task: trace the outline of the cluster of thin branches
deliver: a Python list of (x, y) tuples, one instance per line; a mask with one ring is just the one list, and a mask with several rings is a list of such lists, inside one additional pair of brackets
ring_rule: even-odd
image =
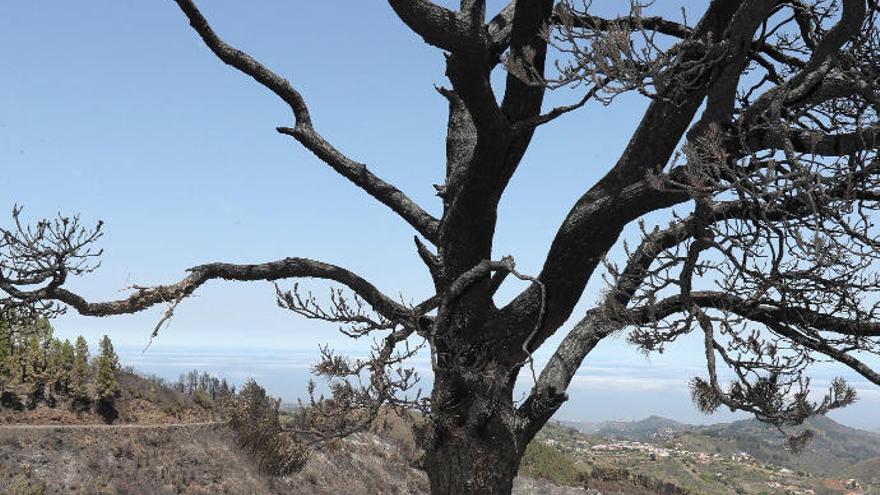
[(418, 308), (410, 308), (410, 318), (393, 320), (377, 313), (356, 294), (348, 294), (343, 289), (335, 288), (330, 290), (329, 303), (323, 304), (310, 292), (304, 294), (296, 283), (291, 290), (285, 291), (275, 284), (278, 306), (308, 318), (339, 324), (339, 331), (345, 335), (354, 338), (374, 335), (381, 330), (389, 332), (384, 338), (374, 340), (367, 358), (355, 359), (340, 355), (326, 345), (320, 348), (321, 359), (313, 368), (313, 373), (324, 379), (329, 390), (329, 396), (317, 394), (315, 381), (310, 381), (308, 389), (308, 404), (301, 403), (298, 432), (309, 434), (321, 442), (351, 434), (365, 429), (374, 421), (383, 407), (392, 409), (402, 417), (409, 418), (412, 410), (427, 416), (430, 410), (429, 400), (416, 387), (420, 379), (414, 368), (402, 365), (424, 348), (426, 342), (423, 338), (419, 344), (412, 344), (413, 339), (419, 339), (418, 327), (421, 316)]
[[(312, 437), (316, 443), (325, 442), (367, 429), (376, 419), (383, 408), (392, 409), (402, 418), (414, 419), (412, 412), (428, 415), (430, 411), (430, 399), (421, 396), (421, 390), (414, 390), (420, 379), (414, 368), (402, 366), (404, 362), (416, 355), (425, 344), (410, 346), (404, 332), (390, 334), (383, 343), (374, 345), (369, 356), (364, 359), (354, 359), (339, 355), (327, 346), (321, 347), (321, 360), (313, 367), (313, 372), (326, 380), (329, 391), (329, 396), (316, 392), (317, 386), (311, 379), (308, 388), (308, 403), (301, 401), (295, 432)], [(399, 339), (403, 339), (403, 345), (398, 348)]]
[(555, 63), (556, 75), (547, 78), (545, 82), (549, 88), (589, 86), (597, 89), (596, 100), (608, 104), (619, 95), (633, 90), (652, 99), (659, 98), (674, 101), (705, 84), (712, 70), (725, 57), (725, 46), (708, 39), (691, 39), (673, 44), (675, 37), (686, 37), (692, 32), (683, 10), (684, 23), (675, 23), (644, 15), (653, 2), (645, 3), (631, 0), (629, 14), (612, 19), (604, 19), (591, 15), (592, 0), (580, 0), (579, 5), (570, 0), (566, 0), (556, 5), (554, 23), (547, 31), (548, 41), (560, 54)]
[[(646, 351), (664, 350), (665, 346), (695, 329), (703, 332), (708, 378), (692, 380), (693, 399), (702, 410), (710, 412), (721, 405), (754, 413), (759, 419), (781, 426), (795, 426), (810, 416), (853, 403), (855, 391), (837, 378), (819, 401), (811, 401), (807, 368), (819, 360), (837, 359), (875, 383), (880, 379), (858, 356), (880, 355), (880, 331), (860, 328), (857, 322), (875, 322), (880, 308), (880, 234), (871, 219), (878, 214), (879, 162), (875, 152), (855, 153), (847, 157), (830, 159), (803, 153), (763, 153), (736, 160), (725, 154), (720, 132), (685, 149), (685, 177), (698, 208), (689, 218), (676, 218), (671, 229), (686, 228), (693, 236), (660, 252), (631, 301), (635, 309), (620, 312), (622, 318), (633, 317), (639, 326), (628, 339)], [(734, 379), (728, 387), (722, 386), (718, 368), (727, 369)], [(796, 444), (805, 437), (792, 437)], [(612, 277), (613, 286), (622, 282)]]
[[(101, 221), (93, 228), (83, 227), (78, 216), (69, 217), (60, 215), (51, 219), (43, 219), (32, 225), (22, 221), (22, 207), (15, 205), (12, 210), (12, 228), (0, 228), (0, 287), (7, 296), (0, 298), (0, 318), (7, 320), (19, 318), (33, 318), (39, 315), (51, 317), (63, 312), (65, 308), (41, 296), (46, 292), (61, 287), (69, 276), (77, 276), (92, 272), (99, 268), (102, 251), (93, 246), (103, 235)], [(22, 290), (21, 287), (36, 288), (29, 291)]]
[[(869, 11), (859, 26), (845, 26), (849, 16), (834, 2), (779, 2), (759, 27), (729, 114), (698, 123), (667, 173), (647, 177), (656, 189), (686, 193), (696, 207), (689, 216), (674, 215), (668, 227), (649, 230), (641, 223), (643, 242), (635, 250), (626, 245), (628, 264), (622, 269), (609, 262), (607, 280), (610, 287), (603, 306), (606, 319), (633, 327), (628, 340), (646, 352), (663, 352), (669, 344), (694, 331), (702, 333), (708, 377), (691, 380), (694, 402), (707, 413), (722, 406), (754, 413), (759, 419), (781, 427), (797, 426), (810, 416), (845, 406), (855, 401), (855, 391), (841, 378), (833, 379), (826, 392), (817, 398), (805, 373), (813, 364), (834, 359), (869, 380), (880, 385), (880, 375), (868, 366), (865, 356), (880, 356), (880, 329), (874, 323), (880, 315), (880, 234), (873, 219), (880, 213), (880, 160), (876, 151), (880, 126), (877, 7)], [(833, 30), (822, 27), (839, 14), (842, 20)], [(856, 28), (859, 33), (844, 41), (841, 31)], [(802, 445), (807, 435), (791, 436), (793, 446)], [(631, 17), (614, 22), (633, 24)]]
[(292, 290), (284, 291), (276, 284), (276, 295), (278, 306), (310, 319), (340, 324), (339, 331), (345, 335), (354, 338), (362, 337), (376, 330), (389, 330), (395, 328), (398, 324), (376, 313), (357, 294), (349, 295), (341, 288), (330, 288), (329, 304), (322, 305), (317, 299), (312, 292), (302, 293), (299, 288), (299, 283), (294, 283)]

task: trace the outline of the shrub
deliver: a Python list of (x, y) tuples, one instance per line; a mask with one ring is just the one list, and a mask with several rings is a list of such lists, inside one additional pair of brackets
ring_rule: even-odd
[(307, 447), (293, 438), (283, 430), (279, 420), (279, 401), (267, 395), (265, 389), (251, 379), (246, 382), (236, 399), (227, 408), (229, 423), (236, 435), (238, 445), (255, 456), (262, 471), (275, 476), (289, 475), (300, 470), (306, 462), (308, 455)]
[(581, 472), (572, 459), (553, 447), (538, 441), (533, 441), (527, 447), (520, 466), (520, 473), (530, 477), (547, 479), (561, 485), (574, 485), (578, 484)]
[(34, 478), (32, 474), (32, 467), (25, 465), (19, 475), (13, 479), (6, 492), (9, 495), (46, 495), (47, 491), (46, 482)]
[(212, 409), (214, 405), (213, 401), (206, 391), (198, 389), (193, 392), (192, 396), (195, 403), (205, 409)]

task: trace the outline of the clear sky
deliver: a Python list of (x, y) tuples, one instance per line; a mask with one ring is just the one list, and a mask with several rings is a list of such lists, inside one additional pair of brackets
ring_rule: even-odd
[[(291, 256), (315, 258), (345, 266), (364, 275), (387, 293), (417, 302), (429, 295), (430, 280), (412, 245), (412, 229), (274, 128), (293, 123), (289, 109), (273, 94), (216, 59), (200, 41), (174, 3), (94, 0), (87, 2), (1, 2), (0, 13), (0, 208), (9, 211), (14, 203), (24, 205), (27, 218), (79, 213), (85, 223), (105, 221), (103, 265), (99, 271), (69, 285), (92, 300), (119, 298), (127, 285), (169, 283), (183, 278), (185, 268), (210, 261), (261, 262)], [(289, 79), (306, 97), (317, 129), (336, 146), (406, 192), (429, 211), (440, 213), (432, 184), (442, 182), (446, 104), (432, 86), (445, 84), (442, 53), (424, 44), (401, 23), (385, 3), (353, 0), (248, 2), (202, 0), (200, 6), (218, 34)], [(627, 95), (608, 108), (595, 104), (542, 128), (501, 203), (495, 256), (514, 255), (522, 272), (537, 273), (556, 229), (575, 200), (615, 162), (648, 102)], [(363, 349), (328, 326), (308, 321), (276, 308), (271, 284), (214, 283), (180, 306), (170, 326), (157, 340), (159, 348), (223, 350), (223, 357), (254, 349), (311, 351), (324, 341), (344, 349)], [(583, 404), (595, 397), (637, 398), (644, 383), (674, 375), (679, 383), (699, 365), (697, 346), (688, 344), (649, 362), (618, 340), (603, 343), (584, 367)], [(67, 315), (54, 322), (59, 334), (66, 337), (83, 333), (93, 342), (106, 332), (121, 346), (142, 348), (163, 307), (136, 315), (99, 319)], [(660, 12), (680, 20), (681, 2), (659, 2)], [(601, 284), (591, 284), (576, 315), (595, 301)], [(561, 91), (550, 96), (550, 104), (576, 101), (578, 92)], [(690, 410), (686, 392), (674, 400), (669, 412)], [(685, 1), (694, 20), (707, 2)], [(601, 12), (623, 3), (607, 0), (594, 3)], [(159, 351), (144, 366), (161, 368)], [(616, 370), (604, 379), (594, 371), (609, 367)], [(615, 417), (612, 406), (594, 414)], [(569, 407), (565, 417), (576, 418), (582, 413)], [(492, 12), (503, 2), (489, 1)], [(326, 286), (312, 285), (320, 296)]]

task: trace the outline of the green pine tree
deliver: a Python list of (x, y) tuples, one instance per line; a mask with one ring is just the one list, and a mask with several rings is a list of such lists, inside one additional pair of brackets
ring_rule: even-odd
[(61, 364), (62, 342), (56, 338), (51, 338), (46, 353), (46, 365), (45, 372), (49, 386), (51, 391), (56, 392), (62, 391), (66, 376), (62, 368)]
[(74, 347), (69, 340), (65, 340), (61, 343), (61, 347), (58, 359), (59, 374), (61, 377), (61, 388), (64, 393), (70, 393), (72, 384), (74, 377), (74, 370), (76, 362), (76, 353)]
[(111, 400), (117, 396), (120, 390), (117, 378), (117, 372), (119, 367), (118, 358), (109, 337), (105, 335), (99, 343), (100, 353), (96, 360), (95, 391), (96, 395), (99, 400)]
[(13, 357), (13, 351), (12, 328), (5, 320), (0, 319), (0, 394), (10, 389), (11, 382), (13, 377), (14, 368)]
[(88, 399), (88, 383), (90, 375), (89, 358), (89, 350), (87, 342), (83, 336), (79, 336), (76, 341), (74, 353), (74, 360), (71, 374), (70, 387), (72, 395), (77, 399)]
[(27, 327), (19, 324), (13, 324), (10, 329), (11, 351), (11, 364), (13, 368), (13, 379), (18, 384), (25, 383), (27, 376), (27, 358), (30, 338), (30, 334)]
[(44, 389), (47, 377), (45, 371), (45, 354), (38, 333), (32, 333), (28, 339), (23, 358), (23, 369), (21, 381), (32, 400), (36, 398)]
[(48, 365), (49, 352), (53, 341), (55, 340), (53, 336), (54, 330), (47, 318), (42, 317), (35, 320), (30, 326), (29, 332), (33, 335), (36, 335), (43, 353), (43, 366), (45, 369)]

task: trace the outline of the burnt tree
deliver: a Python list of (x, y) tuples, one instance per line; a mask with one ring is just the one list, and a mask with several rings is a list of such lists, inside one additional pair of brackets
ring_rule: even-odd
[[(426, 467), (434, 494), (509, 493), (524, 447), (567, 398), (566, 390), (577, 368), (602, 338), (627, 329), (630, 342), (646, 351), (661, 350), (682, 335), (698, 331), (705, 345), (706, 375), (691, 381), (694, 402), (706, 412), (722, 406), (752, 412), (760, 419), (783, 428), (854, 401), (854, 391), (836, 379), (822, 399), (811, 399), (807, 368), (818, 359), (833, 360), (880, 385), (880, 375), (869, 366), (871, 355), (880, 353), (877, 207), (880, 200), (880, 121), (878, 7), (875, 0), (711, 0), (694, 24), (646, 14), (647, 6), (633, 4), (617, 18), (595, 16), (588, 5), (552, 0), (514, 1), (492, 16), (482, 0), (462, 0), (457, 11), (425, 0), (388, 0), (390, 7), (416, 35), (444, 53), (448, 87), (437, 88), (449, 105), (445, 183), (437, 186), (443, 213), (439, 219), (323, 138), (313, 124), (305, 98), (288, 81), (242, 51), (224, 42), (190, 0), (175, 0), (196, 33), (219, 59), (254, 79), (291, 107), (293, 125), (277, 128), (412, 226), (417, 249), (437, 294), (419, 305), (405, 306), (346, 268), (308, 259), (290, 258), (253, 265), (213, 263), (192, 267), (177, 284), (133, 288), (129, 298), (94, 303), (64, 288), (67, 277), (95, 269), (100, 228), (84, 228), (77, 218), (60, 218), (26, 226), (16, 211), (0, 242), (0, 300), (8, 317), (73, 309), (81, 314), (101, 316), (135, 312), (166, 303), (165, 322), (180, 302), (210, 280), (265, 281), (299, 278), (323, 278), (341, 285), (327, 306), (296, 290), (277, 289), (279, 305), (305, 316), (347, 324), (347, 333), (382, 335), (371, 359), (351, 362), (326, 350), (318, 372), (337, 378), (370, 376), (366, 384), (337, 379), (331, 398), (314, 402), (315, 409), (348, 411), (323, 434), (352, 431), (374, 416), (379, 404), (420, 408), (427, 416)], [(601, 179), (586, 190), (558, 229), (539, 275), (519, 274), (512, 259), (493, 254), (497, 206), (539, 127), (593, 101), (609, 104), (623, 92), (638, 92), (651, 101), (624, 151)], [(513, 399), (514, 383), (534, 351), (567, 323), (589, 280), (604, 275), (609, 285), (598, 304), (565, 329), (565, 336), (522, 403)], [(400, 364), (417, 350), (414, 341), (430, 348), (434, 377), (430, 398), (406, 398), (415, 377)], [(605, 258), (629, 225), (642, 225), (643, 240), (618, 261)], [(529, 287), (502, 308), (493, 303), (493, 295), (510, 275), (529, 281)], [(542, 102), (548, 90), (572, 86), (582, 91), (570, 106), (546, 109)], [(639, 221), (645, 214), (678, 206), (666, 225), (649, 228)], [(507, 73), (502, 88), (492, 88), (490, 73), (501, 66)]]

